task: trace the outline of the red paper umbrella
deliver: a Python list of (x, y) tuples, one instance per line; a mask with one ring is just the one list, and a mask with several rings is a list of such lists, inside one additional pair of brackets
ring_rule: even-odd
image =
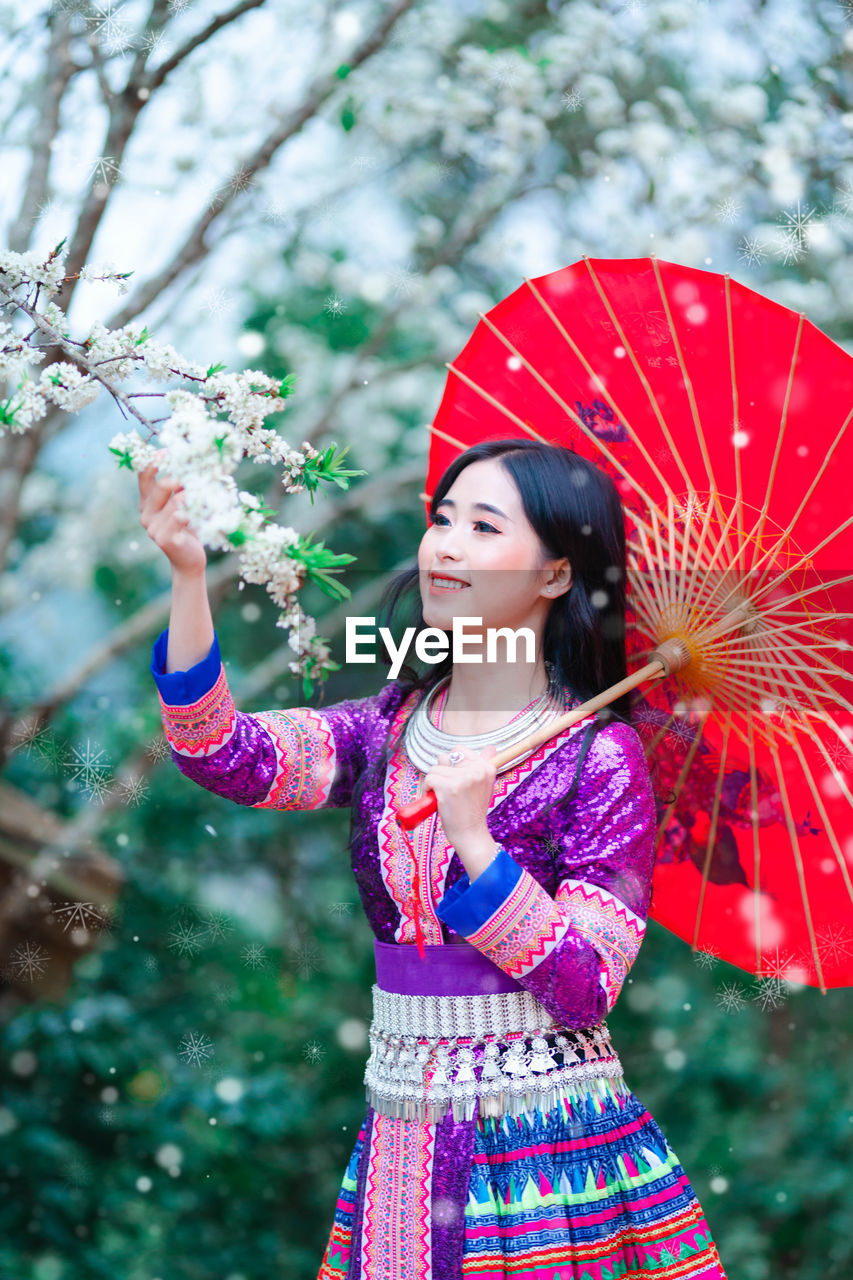
[[(651, 761), (659, 821), (651, 916), (691, 945), (756, 975), (828, 988), (853, 984), (853, 719), (851, 665), (853, 586), (853, 430), (853, 358), (805, 318), (721, 274), (651, 259), (584, 259), (525, 283), (485, 315), (450, 370), (432, 432), (425, 501), (456, 454), (481, 440), (518, 435), (569, 446), (611, 474), (624, 501), (628, 550), (627, 618), (632, 717)], [(669, 668), (648, 666), (661, 644), (682, 656)]]

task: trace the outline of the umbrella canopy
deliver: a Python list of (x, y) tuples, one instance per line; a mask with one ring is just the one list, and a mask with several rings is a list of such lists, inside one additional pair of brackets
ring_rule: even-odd
[(627, 641), (629, 671), (643, 667), (662, 641), (680, 640), (686, 659), (681, 668), (631, 691), (632, 719), (647, 749), (660, 823), (650, 916), (684, 940), (755, 975), (828, 988), (853, 984), (853, 663), (853, 519), (849, 485), (853, 484), (853, 357), (804, 317), (723, 275), (656, 259), (584, 259), (524, 284), (481, 317), (468, 343), (452, 363), (432, 431), (424, 502), (457, 453), (482, 440), (519, 435), (570, 447), (610, 473), (623, 499), (628, 552)]

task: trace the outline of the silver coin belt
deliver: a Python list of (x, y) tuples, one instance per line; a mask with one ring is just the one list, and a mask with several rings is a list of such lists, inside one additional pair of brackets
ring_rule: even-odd
[[(582, 1030), (558, 1025), (541, 1003), (528, 990), (470, 995), (408, 995), (387, 992), (373, 984), (373, 1019), (369, 1030), (370, 1052), (364, 1075), (367, 1102), (380, 1114), (399, 1119), (438, 1122), (452, 1109), (454, 1121), (480, 1116), (517, 1116), (534, 1106), (549, 1112), (567, 1092), (604, 1086), (603, 1077), (613, 1079), (615, 1088), (622, 1090), (623, 1067), (610, 1041), (606, 1021)], [(479, 1064), (476, 1046), (483, 1046)], [(482, 1067), (479, 1080), (474, 1065)]]

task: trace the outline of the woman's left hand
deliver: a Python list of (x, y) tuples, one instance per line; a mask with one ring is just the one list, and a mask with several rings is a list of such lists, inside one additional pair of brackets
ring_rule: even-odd
[(491, 743), (479, 753), (464, 747), (455, 748), (463, 753), (463, 758), (453, 765), (448, 764), (450, 752), (439, 755), (437, 763), (425, 776), (425, 788), (435, 791), (438, 811), (447, 840), (459, 852), (491, 840), (486, 819), (493, 793), (496, 773), (492, 760), (498, 749)]

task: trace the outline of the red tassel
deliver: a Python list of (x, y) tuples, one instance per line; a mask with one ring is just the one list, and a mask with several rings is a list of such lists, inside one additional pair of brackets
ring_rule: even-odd
[(419, 953), (421, 959), (425, 959), (424, 936), (421, 921), (421, 906), (417, 882), (416, 880), (415, 893), (415, 924), (416, 940)]
[(401, 828), (409, 847), (414, 868), (414, 918), (417, 948), (421, 959), (425, 959), (424, 936), (421, 920), (421, 903), (419, 893), (418, 868), (411, 840), (406, 832)]

